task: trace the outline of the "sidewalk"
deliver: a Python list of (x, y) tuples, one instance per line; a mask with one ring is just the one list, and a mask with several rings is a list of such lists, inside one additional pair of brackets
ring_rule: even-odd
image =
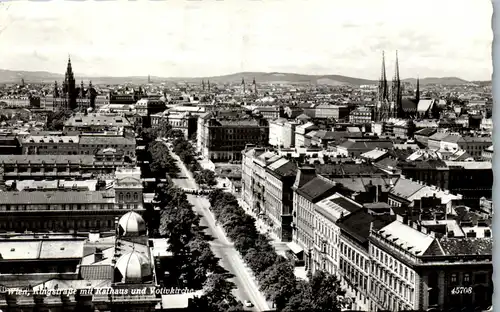
[(281, 239), (272, 231), (271, 227), (268, 226), (263, 220), (259, 218), (241, 198), (237, 198), (239, 205), (245, 210), (246, 214), (250, 215), (256, 219), (256, 227), (260, 234), (267, 234), (272, 240), (274, 242), (278, 243), (282, 243)]

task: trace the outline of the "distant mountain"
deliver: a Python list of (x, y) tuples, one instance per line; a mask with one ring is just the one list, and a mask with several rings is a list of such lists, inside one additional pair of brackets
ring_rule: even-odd
[[(435, 84), (446, 85), (457, 85), (468, 84), (471, 82), (455, 77), (444, 77), (440, 78), (436, 77), (428, 77), (426, 78), (420, 78), (420, 84), (423, 85)], [(411, 84), (416, 84), (416, 79), (414, 78), (407, 78), (409, 79), (405, 79), (402, 81), (413, 83)]]
[(198, 83), (202, 80), (209, 80), (218, 83), (239, 83), (244, 79), (246, 83), (251, 83), (255, 77), (256, 83), (283, 83), (306, 84), (344, 85), (357, 85), (372, 84), (376, 82), (376, 81), (337, 75), (310, 75), (290, 73), (286, 73), (272, 72), (268, 73), (262, 72), (242, 72), (228, 75), (208, 77), (188, 78), (166, 78), (170, 81), (181, 81)]
[[(152, 82), (182, 82), (199, 84), (202, 80), (209, 81), (216, 83), (239, 83), (244, 79), (246, 83), (251, 84), (254, 78), (259, 83), (320, 84), (333, 86), (350, 85), (355, 86), (373, 84), (377, 84), (377, 80), (373, 80), (337, 75), (310, 75), (290, 73), (270, 72), (242, 72), (223, 76), (201, 77), (151, 77)], [(64, 78), (64, 74), (59, 74), (41, 71), (26, 71), (4, 70), (0, 69), (0, 83), (19, 83), (22, 78), (28, 83), (52, 83), (55, 81), (61, 82)], [(77, 85), (81, 79), (86, 85), (90, 79), (95, 84), (120, 84), (125, 83), (140, 84), (144, 84), (148, 82), (148, 76), (114, 77), (77, 77)], [(468, 84), (468, 81), (455, 77), (446, 77), (440, 78), (430, 77), (420, 79), (420, 85), (434, 84), (455, 85)], [(415, 84), (416, 80), (414, 77), (402, 80)]]

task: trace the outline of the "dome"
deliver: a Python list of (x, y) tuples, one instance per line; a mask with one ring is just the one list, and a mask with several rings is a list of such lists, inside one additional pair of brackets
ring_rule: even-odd
[(132, 251), (121, 256), (117, 261), (115, 265), (115, 282), (130, 283), (137, 283), (142, 282), (146, 278), (152, 275), (152, 271), (150, 262), (148, 258), (144, 255), (136, 251)]
[(146, 233), (146, 225), (144, 219), (137, 213), (131, 211), (122, 216), (118, 222), (119, 232), (121, 236), (136, 236), (141, 235)]

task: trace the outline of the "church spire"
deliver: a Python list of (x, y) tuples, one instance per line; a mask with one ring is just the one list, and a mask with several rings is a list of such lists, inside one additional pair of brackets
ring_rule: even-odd
[(382, 62), (381, 73), (379, 81), (378, 92), (378, 100), (381, 102), (388, 99), (388, 86), (386, 73), (385, 58), (385, 53), (386, 52), (382, 51)]
[(80, 87), (80, 97), (83, 98), (84, 96), (84, 83), (82, 79)]
[(243, 87), (243, 93), (244, 95), (246, 91), (246, 87), (244, 78), (242, 78), (242, 82), (241, 83)]
[(392, 113), (393, 116), (397, 117), (401, 117), (402, 112), (401, 101), (402, 94), (401, 89), (401, 85), (399, 69), (398, 53), (397, 49), (396, 51), (395, 70), (391, 88), (392, 93), (391, 95), (392, 99), (391, 99), (394, 103), (394, 109)]
[(257, 87), (255, 77), (253, 79), (252, 86), (253, 84), (253, 89), (255, 90), (253, 90), (256, 95), (257, 91)]
[(202, 90), (205, 91), (205, 82), (206, 81), (202, 80)]
[(420, 94), (419, 81), (419, 77), (417, 77), (416, 86), (416, 99), (417, 103), (419, 102), (420, 98)]

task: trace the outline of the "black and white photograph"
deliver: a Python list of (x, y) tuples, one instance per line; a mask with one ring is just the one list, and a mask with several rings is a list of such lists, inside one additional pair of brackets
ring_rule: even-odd
[(493, 312), (494, 287), (493, 262), (493, 78), (494, 0), (305, 0), (23, 1), (0, 1), (0, 312), (387, 312)]

